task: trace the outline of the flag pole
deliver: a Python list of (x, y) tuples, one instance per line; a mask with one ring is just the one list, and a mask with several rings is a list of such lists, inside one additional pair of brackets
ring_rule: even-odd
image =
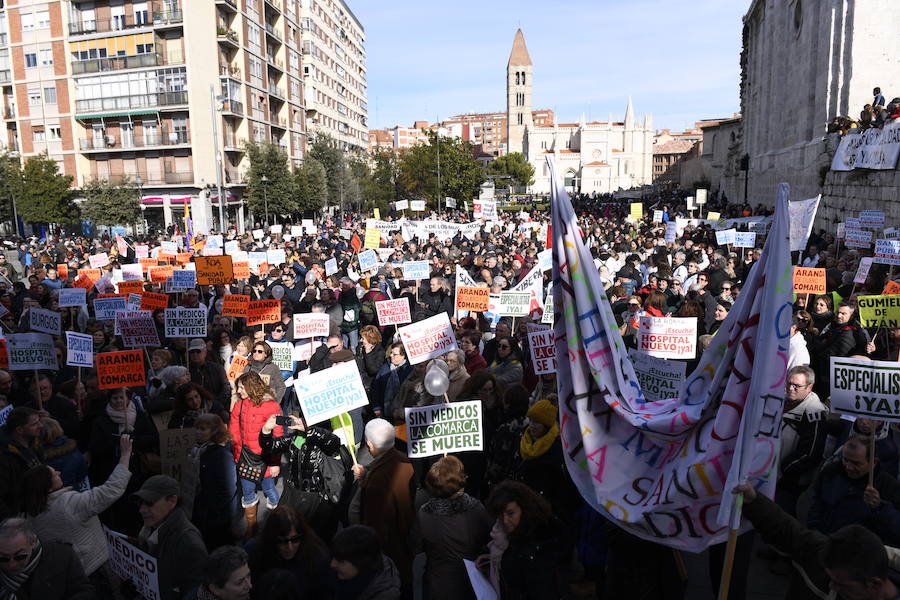
[[(726, 547), (726, 552), (720, 582), (719, 589), (718, 600), (727, 600), (729, 595), (729, 590), (732, 574), (738, 534), (738, 528), (730, 529)], [(732, 523), (740, 522), (743, 500), (743, 495), (738, 494), (735, 499), (732, 510)]]

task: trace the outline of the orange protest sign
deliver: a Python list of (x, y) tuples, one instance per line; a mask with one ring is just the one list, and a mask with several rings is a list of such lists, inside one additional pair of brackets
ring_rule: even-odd
[(150, 311), (167, 308), (169, 303), (169, 298), (167, 294), (163, 293), (144, 292), (141, 299), (140, 310), (150, 310)]
[(249, 296), (241, 295), (229, 295), (227, 294), (223, 296), (223, 302), (221, 314), (224, 316), (247, 317), (250, 298)]
[(127, 299), (128, 294), (126, 293), (118, 292), (120, 293), (101, 293), (96, 296), (98, 298), (108, 298), (123, 297)]
[(75, 280), (72, 284), (72, 287), (83, 288), (89, 291), (94, 285), (94, 283), (88, 275), (84, 274), (79, 274)]
[(63, 281), (68, 279), (68, 264), (62, 263), (64, 264), (58, 264), (57, 267), (58, 279)]
[(176, 256), (176, 264), (183, 265), (188, 263), (191, 261), (192, 253), (178, 253)]
[(489, 288), (461, 286), (457, 288), (456, 303), (456, 310), (466, 310), (478, 312), (487, 312), (490, 294)]
[(158, 265), (157, 259), (153, 258), (141, 258), (137, 260), (141, 266), (144, 273), (147, 273), (150, 267), (154, 267)]
[(358, 236), (358, 235), (354, 233), (351, 239), (351, 246), (354, 250), (354, 252), (359, 253), (359, 251), (362, 246), (362, 242)]
[(150, 267), (149, 270), (150, 281), (154, 283), (161, 283), (166, 281), (170, 277), (174, 271), (174, 265), (164, 265), (162, 266)]
[(9, 369), (9, 364), (7, 342), (6, 338), (0, 338), (0, 368)]
[(258, 264), (257, 271), (258, 276), (267, 276), (269, 272), (269, 263), (263, 262)]
[(247, 325), (253, 325), (273, 323), (278, 322), (281, 318), (281, 304), (279, 300), (259, 300), (257, 301), (250, 301), (248, 306), (247, 321)]
[(139, 294), (143, 293), (144, 289), (144, 285), (143, 281), (123, 281), (118, 284), (118, 289), (120, 293), (132, 293)]
[(141, 386), (146, 385), (146, 373), (144, 365), (143, 352), (139, 349), (119, 352), (101, 353), (97, 355), (96, 360), (100, 390), (122, 387)]
[(102, 275), (100, 269), (78, 269), (78, 276), (85, 275), (94, 283), (100, 280)]
[(237, 279), (249, 279), (250, 275), (249, 265), (249, 261), (233, 261), (233, 265), (232, 263), (234, 278)]
[[(896, 295), (900, 294), (900, 283), (898, 283), (893, 281), (889, 281), (883, 290), (882, 295)], [(900, 360), (900, 357), (897, 358)]]
[(826, 269), (822, 268), (811, 268), (795, 267), (793, 273), (793, 292), (803, 294), (822, 294), (826, 293)]
[(237, 354), (232, 356), (232, 361), (227, 371), (227, 379), (231, 382), (235, 381), (237, 377), (241, 375), (249, 364), (250, 360)]
[(229, 256), (209, 256), (207, 257), (196, 257), (195, 260), (197, 275), (197, 281), (199, 285), (206, 285), (229, 284), (233, 281), (234, 275), (232, 265), (232, 258)]
[(176, 255), (162, 252), (158, 252), (157, 256), (158, 262), (174, 262), (176, 259)]

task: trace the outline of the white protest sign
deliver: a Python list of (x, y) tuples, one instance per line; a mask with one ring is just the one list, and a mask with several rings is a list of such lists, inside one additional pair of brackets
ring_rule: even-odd
[(536, 375), (548, 373), (555, 373), (557, 370), (557, 362), (554, 330), (547, 327), (534, 325), (529, 323), (527, 332), (531, 357), (531, 361)]
[(424, 212), (426, 210), (425, 205), (425, 201), (421, 200), (413, 200), (410, 204), (410, 211)]
[(59, 290), (58, 305), (60, 308), (86, 305), (86, 290), (83, 288), (64, 288)]
[(140, 281), (144, 279), (143, 266), (139, 263), (134, 263), (132, 264), (126, 264), (121, 266), (122, 281)]
[(873, 237), (873, 231), (854, 229), (849, 228), (849, 222), (848, 227), (845, 231), (845, 247), (852, 247), (869, 248)]
[(411, 322), (410, 304), (406, 297), (401, 298), (375, 302), (378, 320), (379, 325), (383, 327), (389, 325), (405, 324)]
[(93, 337), (87, 334), (83, 334), (67, 331), (66, 334), (66, 341), (67, 355), (66, 364), (70, 366), (90, 368), (93, 367)]
[(677, 238), (677, 229), (678, 227), (677, 222), (670, 221), (666, 223), (665, 239), (664, 237), (666, 243), (674, 243)]
[(661, 223), (663, 219), (663, 211), (661, 210), (653, 210), (653, 216), (652, 221), (656, 223)]
[(499, 315), (504, 316), (509, 316), (518, 317), (529, 315), (530, 299), (530, 292), (500, 291)]
[(680, 386), (685, 377), (687, 363), (679, 361), (672, 361), (654, 357), (641, 352), (631, 350), (630, 355), (636, 376), (640, 385), (646, 401), (657, 401), (677, 397)]
[(446, 311), (439, 314), (398, 329), (401, 341), (404, 345), (410, 364), (414, 365), (444, 354), (457, 348), (455, 334)]
[(821, 196), (804, 200), (788, 202), (790, 221), (790, 251), (801, 251), (805, 249), (810, 234), (812, 230), (814, 220)]
[(61, 325), (61, 314), (57, 312), (38, 308), (29, 308), (29, 326), (32, 331), (47, 333), (58, 336), (62, 334)]
[(697, 317), (640, 317), (640, 323), (637, 335), (637, 346), (639, 350), (649, 355), (661, 358), (690, 359), (695, 359), (697, 335)]
[(343, 229), (343, 228), (339, 230), (339, 234), (341, 238), (347, 239), (351, 239), (353, 234), (352, 230), (348, 229)]
[(841, 239), (845, 238), (846, 227), (846, 223), (842, 222), (837, 224), (835, 237)]
[(732, 228), (733, 229), (720, 230), (715, 232), (716, 240), (717, 245), (726, 245), (735, 243), (736, 230)]
[(151, 346), (152, 347), (161, 346), (157, 329), (151, 311), (147, 310), (120, 311), (117, 315), (116, 324), (125, 346), (130, 348)]
[(695, 190), (695, 203), (698, 205), (704, 205), (707, 203), (708, 191), (707, 189), (700, 188)]
[(548, 249), (537, 254), (539, 269), (544, 272), (552, 269), (552, 249)]
[(368, 249), (358, 254), (359, 263), (361, 272), (363, 272), (377, 268), (378, 262), (377, 254), (372, 249)]
[(328, 337), (330, 329), (330, 320), (328, 314), (324, 313), (299, 313), (293, 315), (294, 338), (298, 340), (303, 338), (320, 337)]
[(271, 265), (279, 265), (283, 264), (287, 262), (285, 249), (271, 249), (266, 251), (267, 258), (267, 262)]
[(875, 247), (874, 262), (882, 264), (896, 265), (900, 265), (900, 240), (892, 239), (877, 239), (875, 242)]
[(492, 221), (497, 220), (497, 215), (496, 200), (480, 200), (481, 208), (481, 218), (486, 221)]
[[(302, 229), (308, 234), (315, 234), (318, 232), (317, 227), (313, 219), (301, 219), (301, 225)], [(294, 235), (298, 236), (301, 234), (296, 234)]]
[(541, 324), (548, 324), (553, 327), (554, 323), (554, 313), (553, 298), (552, 293), (548, 293), (545, 302), (543, 310), (543, 314), (541, 320)]
[(457, 200), (453, 198), (449, 197), (445, 197), (445, 204), (447, 208), (457, 208)]
[(121, 579), (130, 581), (134, 586), (137, 592), (146, 600), (160, 600), (157, 559), (129, 543), (123, 535), (104, 527), (109, 557), (109, 565), (112, 569)]
[(272, 234), (281, 234), (283, 229), (283, 226), (279, 224), (274, 224), (269, 227), (269, 232)]
[(395, 206), (396, 210), (404, 210), (409, 208), (409, 204), (408, 200), (399, 200), (395, 202)]
[(240, 246), (238, 240), (233, 240), (225, 242), (224, 247), (225, 254), (232, 255), (233, 260), (241, 260), (236, 257), (233, 254), (240, 251)]
[(185, 290), (193, 288), (197, 286), (196, 275), (196, 271), (194, 270), (181, 269), (173, 271), (171, 280), (173, 289), (178, 289)]
[(133, 248), (135, 248), (135, 255), (136, 259), (145, 258), (149, 258), (149, 246), (145, 245), (137, 245)]
[(408, 436), (408, 457), (413, 458), (420, 458), (452, 452), (471, 451), (480, 451), (484, 450), (482, 410), (482, 402), (477, 400), (473, 401), (433, 405), (415, 408), (405, 408), (405, 417)]
[(55, 348), (52, 337), (42, 333), (25, 333), (21, 334), (8, 334), (7, 339), (7, 350), (10, 370), (38, 370), (42, 369), (57, 370), (58, 366)]
[(877, 361), (838, 357), (830, 357), (831, 391), (830, 403), (832, 411), (857, 417), (893, 422), (900, 422), (900, 403), (897, 399), (900, 395), (900, 363), (892, 361)]
[(331, 258), (325, 261), (325, 271), (326, 277), (335, 274), (338, 270), (336, 258)]
[(289, 342), (276, 342), (270, 341), (268, 343), (272, 350), (272, 362), (277, 366), (279, 370), (286, 371), (293, 371), (293, 366), (292, 358), (293, 350), (293, 345)]
[(869, 272), (873, 263), (873, 257), (864, 257), (860, 259), (860, 263), (857, 271), (854, 278), (854, 283), (860, 284), (865, 283)]
[(735, 232), (733, 245), (737, 248), (754, 248), (756, 244), (756, 232)]
[[(127, 299), (127, 310), (132, 311), (140, 310), (140, 306), (142, 301), (142, 295), (134, 293), (129, 293)], [(117, 313), (117, 317), (121, 313)]]
[(253, 238), (259, 240), (263, 238), (265, 234), (264, 230), (260, 229), (255, 229), (251, 232)]
[(177, 307), (177, 308), (165, 308), (165, 337), (169, 338), (178, 337), (189, 338), (202, 337), (206, 337), (207, 333), (207, 322), (205, 309), (201, 308), (193, 308)]
[(429, 261), (407, 261), (402, 263), (403, 279), (406, 280), (422, 280), (430, 278), (430, 270)]
[(89, 264), (92, 269), (98, 269), (103, 267), (109, 264), (109, 258), (106, 252), (99, 253), (89, 256)]
[(538, 311), (542, 310), (543, 306), (543, 272), (537, 264), (529, 272), (526, 276), (513, 287), (511, 291), (520, 292), (529, 292), (530, 296), (530, 305), (529, 312), (537, 310)]
[(313, 374), (300, 376), (295, 381), (294, 387), (307, 425), (313, 425), (327, 420), (333, 417), (368, 404), (368, 398), (360, 377), (356, 361), (348, 361), (317, 372)]
[(93, 303), (95, 316), (96, 320), (114, 320), (118, 311), (126, 310), (127, 299), (123, 296), (100, 298), (95, 298)]
[(879, 229), (884, 228), (885, 222), (885, 213), (881, 210), (864, 210), (859, 212), (859, 222), (861, 227), (870, 228), (877, 228)]

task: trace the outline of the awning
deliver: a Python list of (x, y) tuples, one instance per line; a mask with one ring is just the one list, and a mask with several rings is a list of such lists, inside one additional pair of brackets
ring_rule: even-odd
[(156, 114), (160, 111), (157, 109), (142, 109), (144, 110), (126, 111), (78, 115), (75, 118), (80, 120), (85, 119), (103, 118), (116, 117), (129, 116), (151, 114)]

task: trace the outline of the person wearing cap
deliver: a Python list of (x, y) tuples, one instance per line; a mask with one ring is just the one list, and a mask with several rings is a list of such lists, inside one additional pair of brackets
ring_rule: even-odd
[(519, 447), (520, 462), (515, 480), (521, 481), (549, 500), (555, 510), (559, 511), (565, 498), (564, 493), (570, 486), (570, 481), (563, 459), (557, 416), (558, 408), (546, 398), (535, 403), (527, 412), (528, 426), (521, 439)]
[(140, 548), (157, 559), (160, 600), (181, 600), (185, 595), (203, 582), (203, 567), (207, 557), (207, 550), (199, 530), (191, 523), (181, 507), (181, 490), (178, 481), (166, 475), (156, 475), (147, 479), (138, 491), (130, 497), (139, 505), (138, 510), (144, 524), (137, 539)]
[(207, 359), (208, 351), (205, 339), (196, 338), (191, 340), (188, 347), (189, 365), (191, 376), (191, 381), (208, 390), (216, 401), (223, 406), (230, 406), (231, 389), (223, 366)]

